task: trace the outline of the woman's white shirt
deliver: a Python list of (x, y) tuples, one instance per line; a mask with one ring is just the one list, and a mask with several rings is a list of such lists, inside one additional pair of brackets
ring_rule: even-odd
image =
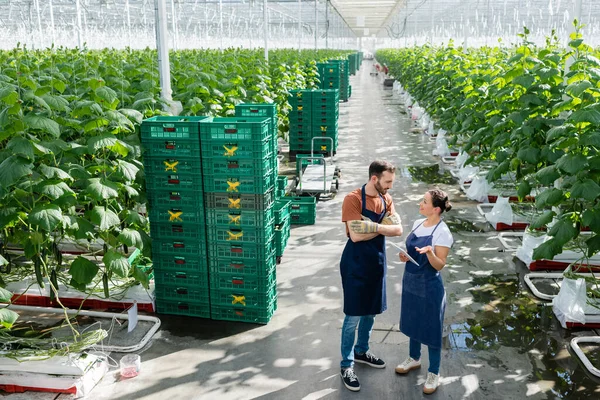
[[(450, 248), (453, 243), (453, 237), (446, 223), (442, 220), (437, 228), (433, 234), (432, 243), (433, 247), (437, 246), (446, 247)], [(421, 224), (425, 221), (425, 218), (414, 221), (412, 230), (417, 237), (430, 236), (435, 229), (435, 225), (430, 227), (425, 227)]]

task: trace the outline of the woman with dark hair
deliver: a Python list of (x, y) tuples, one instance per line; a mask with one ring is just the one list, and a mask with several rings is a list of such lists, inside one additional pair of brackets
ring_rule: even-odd
[(448, 227), (441, 218), (441, 214), (452, 209), (446, 193), (438, 189), (426, 191), (418, 211), (426, 218), (415, 221), (411, 232), (406, 240), (407, 253), (419, 264), (412, 263), (404, 254), (400, 253), (400, 260), (406, 263), (402, 286), (400, 330), (410, 338), (409, 357), (394, 369), (397, 374), (404, 374), (421, 366), (421, 344), (427, 345), (429, 354), (429, 368), (423, 392), (429, 394), (434, 393), (439, 384), (439, 375), (444, 314), (446, 302), (445, 291), (440, 273), (446, 264), (446, 260), (453, 242), (453, 237)]

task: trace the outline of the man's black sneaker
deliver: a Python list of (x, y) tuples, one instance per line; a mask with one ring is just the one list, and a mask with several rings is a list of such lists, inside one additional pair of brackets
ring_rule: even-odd
[(352, 367), (348, 367), (350, 368), (342, 368), (340, 373), (344, 384), (349, 390), (354, 391), (359, 391), (360, 389), (360, 384), (356, 375)]
[(360, 363), (366, 364), (372, 367), (377, 368), (385, 368), (385, 362), (371, 353), (367, 351), (366, 353), (362, 354), (354, 353), (354, 361)]

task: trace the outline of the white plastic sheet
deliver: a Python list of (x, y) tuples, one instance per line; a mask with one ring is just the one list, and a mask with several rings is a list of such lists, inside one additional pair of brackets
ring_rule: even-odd
[(424, 111), (418, 104), (419, 103), (415, 103), (412, 108), (411, 115), (411, 119), (414, 121), (419, 120), (423, 114), (423, 110)]
[(427, 128), (427, 134), (430, 136), (436, 136), (436, 133), (434, 127), (434, 122), (435, 121), (431, 120)]
[(509, 225), (513, 225), (513, 213), (512, 208), (509, 202), (509, 198), (499, 196), (494, 206), (490, 212), (485, 214), (487, 220), (493, 225), (495, 225), (499, 223), (503, 223)]
[[(476, 177), (479, 172), (479, 167), (469, 166), (465, 167), (462, 167), (458, 169), (457, 175), (460, 183), (470, 182)], [(449, 155), (449, 151), (448, 149), (448, 153)]]
[(442, 137), (443, 138), (436, 138), (436, 149), (433, 150), (432, 153), (434, 156), (445, 157), (450, 155), (450, 150), (447, 143), (446, 139)]
[(569, 322), (575, 322), (585, 324), (586, 322), (585, 310), (587, 301), (586, 286), (585, 280), (582, 277), (576, 280), (564, 278), (558, 295), (552, 300), (553, 311), (563, 328), (567, 328), (566, 323)]
[[(457, 156), (455, 160), (455, 164), (457, 168), (462, 168), (469, 157), (469, 155), (465, 152), (461, 151)], [(441, 128), (439, 133), (438, 131), (438, 137), (442, 134), (441, 131), (442, 131)], [(445, 136), (445, 132), (444, 130), (444, 134)]]
[(528, 266), (533, 262), (533, 251), (547, 239), (546, 235), (535, 236), (527, 230), (524, 231), (522, 245), (518, 248), (516, 252), (516, 256)]
[(490, 186), (485, 177), (477, 175), (473, 180), (470, 186), (466, 192), (466, 196), (470, 199), (483, 203), (488, 201), (488, 197)]

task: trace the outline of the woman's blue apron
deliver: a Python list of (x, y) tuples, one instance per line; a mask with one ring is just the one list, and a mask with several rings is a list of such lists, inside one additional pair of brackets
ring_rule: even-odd
[(440, 224), (441, 220), (429, 236), (417, 237), (413, 230), (407, 238), (406, 243), (407, 252), (419, 265), (413, 263), (409, 261), (406, 265), (403, 280), (400, 323), (400, 330), (410, 338), (434, 348), (441, 348), (443, 322), (446, 304), (445, 291), (440, 273), (430, 263), (426, 254), (419, 254), (414, 247), (423, 247), (432, 245), (433, 234)]
[[(387, 309), (386, 294), (386, 265), (385, 236), (379, 235), (369, 241), (355, 242), (348, 240), (342, 255), (340, 266), (344, 296), (344, 314), (351, 316), (362, 316), (379, 314)], [(387, 210), (385, 199), (379, 195), (383, 204), (383, 211), (380, 215), (366, 208), (366, 200), (365, 185), (361, 189), (362, 201), (362, 215), (377, 223), (381, 222), (385, 215)]]

